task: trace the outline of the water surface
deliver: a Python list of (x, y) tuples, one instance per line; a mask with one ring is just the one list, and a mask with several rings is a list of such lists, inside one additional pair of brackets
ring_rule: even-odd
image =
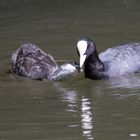
[(78, 0), (42, 0), (38, 1), (28, 0), (14, 0), (9, 2), (8, 0), (0, 0), (0, 59), (1, 57), (0, 66), (1, 64), (0, 73), (0, 140), (85, 140), (132, 140), (140, 140), (140, 113), (139, 109), (140, 103), (140, 74), (108, 80), (91, 81), (84, 78), (83, 74), (79, 74), (75, 77), (57, 82), (51, 82), (47, 80), (40, 81), (32, 80), (20, 77), (8, 73), (11, 68), (10, 58), (13, 51), (19, 47), (21, 43), (30, 42), (37, 44), (41, 48), (54, 56), (57, 61), (79, 61), (75, 50), (76, 42), (80, 36), (87, 36), (94, 40), (98, 48), (99, 52), (104, 50), (110, 47), (130, 42), (140, 42), (140, 32), (139, 28), (140, 22), (140, 1), (136, 0), (109, 0), (105, 1), (99, 0), (90, 1)]

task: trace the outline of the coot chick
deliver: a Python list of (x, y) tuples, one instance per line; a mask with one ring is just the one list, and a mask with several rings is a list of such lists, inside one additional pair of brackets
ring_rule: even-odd
[(59, 80), (70, 75), (76, 74), (79, 68), (78, 64), (74, 62), (63, 64), (60, 68), (54, 59), (51, 55), (46, 53), (38, 47), (35, 45), (31, 43), (26, 43), (24, 44), (23, 44), (13, 53), (11, 58), (12, 66), (12, 70), (15, 74), (33, 79), (39, 79), (46, 78), (50, 80)]
[(82, 70), (83, 66), (84, 68), (84, 74), (86, 78), (93, 79), (104, 79), (126, 75), (136, 73), (136, 72), (140, 72), (140, 43), (131, 43), (110, 48), (103, 52), (98, 55), (98, 54), (95, 43), (92, 40), (88, 38), (82, 37), (77, 43), (77, 52), (80, 57), (80, 69)]

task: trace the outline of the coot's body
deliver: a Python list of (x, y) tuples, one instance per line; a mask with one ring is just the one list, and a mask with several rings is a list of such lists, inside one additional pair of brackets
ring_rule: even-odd
[[(20, 48), (19, 48), (13, 53), (11, 58), (12, 64), (12, 71), (16, 74), (21, 76), (28, 77), (34, 79), (39, 79), (46, 78), (50, 80), (58, 80), (70, 74), (72, 74), (77, 71), (77, 66), (74, 64), (64, 64), (64, 66), (59, 67), (54, 59), (51, 55), (46, 53), (40, 49), (40, 48), (33, 44), (29, 43), (25, 44), (22, 44)], [(68, 65), (72, 66), (70, 67), (66, 66)]]
[(103, 79), (121, 76), (124, 75), (132, 74), (133, 73), (140, 72), (140, 43), (131, 43), (123, 45), (118, 46), (116, 47), (110, 48), (103, 52), (98, 55), (98, 53), (96, 49), (95, 43), (91, 40), (87, 38), (82, 38), (78, 41), (77, 46), (77, 51), (80, 56), (80, 66), (81, 70), (84, 64), (84, 73), (86, 78), (93, 79)]

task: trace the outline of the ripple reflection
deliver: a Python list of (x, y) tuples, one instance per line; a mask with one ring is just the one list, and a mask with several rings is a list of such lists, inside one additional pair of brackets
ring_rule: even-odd
[[(80, 124), (76, 123), (78, 124), (72, 124), (68, 126), (71, 127), (81, 127), (82, 129), (82, 133), (83, 137), (86, 137), (86, 139), (90, 140), (94, 139), (93, 135), (92, 131), (93, 133), (93, 115), (92, 111), (91, 102), (89, 99), (90, 98), (84, 97), (82, 94), (81, 97), (79, 92), (78, 94), (78, 91), (72, 89), (72, 90), (68, 88), (65, 88), (62, 84), (58, 83), (57, 83), (54, 85), (56, 89), (63, 93), (62, 100), (63, 101), (67, 102), (68, 104), (68, 108), (66, 110), (69, 112), (73, 112), (75, 115), (72, 116), (78, 116), (79, 119), (80, 117)], [(80, 115), (79, 113), (80, 111)]]
[(86, 98), (82, 97), (81, 102), (82, 103), (81, 106), (81, 113), (82, 111), (81, 116), (81, 120), (83, 131), (83, 136), (86, 136), (87, 138), (92, 140), (93, 138), (92, 134), (93, 124), (93, 118), (91, 110), (91, 103), (88, 98)]

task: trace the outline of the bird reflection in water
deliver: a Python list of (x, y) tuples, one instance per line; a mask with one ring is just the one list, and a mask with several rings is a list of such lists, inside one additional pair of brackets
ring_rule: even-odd
[(81, 121), (82, 125), (81, 125), (83, 129), (83, 136), (84, 136), (91, 140), (93, 139), (92, 133), (93, 127), (93, 116), (91, 110), (91, 103), (88, 98), (86, 98), (82, 97), (81, 102), (81, 113), (82, 111), (81, 116)]
[[(63, 84), (58, 83), (56, 85), (55, 83), (55, 88), (61, 92), (63, 93), (62, 100), (63, 101), (67, 102), (68, 104), (68, 108), (66, 109), (68, 112), (72, 112), (76, 114), (73, 116), (78, 116), (80, 120), (81, 123), (77, 122), (77, 124), (72, 124), (68, 126), (71, 127), (81, 127), (82, 129), (82, 133), (83, 137), (86, 137), (86, 139), (91, 140), (93, 140), (94, 139), (93, 134), (93, 115), (92, 111), (91, 102), (89, 99), (90, 98), (84, 97), (85, 96), (80, 97), (80, 93), (77, 92), (79, 91), (74, 90), (69, 89), (71, 88), (65, 88)], [(79, 113), (80, 111), (80, 115)]]

